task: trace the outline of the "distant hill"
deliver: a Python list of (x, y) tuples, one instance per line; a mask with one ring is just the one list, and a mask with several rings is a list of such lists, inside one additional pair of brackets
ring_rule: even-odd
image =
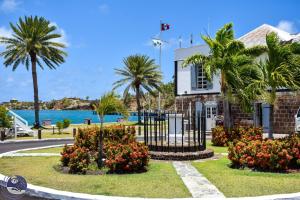
[[(95, 100), (86, 100), (78, 98), (65, 98), (58, 100), (54, 100), (42, 102), (40, 102), (40, 109), (45, 110), (79, 110), (77, 109), (86, 110), (91, 110), (92, 106), (95, 102)], [(19, 110), (33, 110), (34, 106), (33, 102), (20, 102), (14, 99), (15, 100), (13, 100), (9, 102), (4, 102), (0, 104), (3, 105), (10, 109)]]

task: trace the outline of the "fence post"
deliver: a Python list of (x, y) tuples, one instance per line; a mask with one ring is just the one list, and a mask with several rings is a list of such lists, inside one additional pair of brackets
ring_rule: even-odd
[(73, 138), (77, 137), (76, 136), (76, 128), (73, 128)]
[(4, 141), (5, 137), (5, 131), (3, 130), (1, 130), (1, 141)]
[(167, 130), (168, 138), (168, 153), (170, 150), (170, 143), (169, 145), (170, 139), (170, 130), (169, 132), (170, 128), (169, 119), (170, 112), (168, 110), (168, 132)]
[(181, 124), (182, 130), (181, 142), (182, 144), (182, 154), (184, 151), (184, 115), (182, 112), (182, 118), (181, 116), (182, 120), (182, 126)]
[(207, 149), (206, 148), (206, 108), (204, 104), (204, 102), (202, 106), (201, 119), (201, 138), (202, 142), (201, 140), (203, 150)]
[(38, 129), (38, 139), (41, 139), (41, 135), (42, 131), (41, 129)]
[(177, 151), (177, 112), (175, 112), (175, 122), (174, 120), (175, 124), (175, 154)]

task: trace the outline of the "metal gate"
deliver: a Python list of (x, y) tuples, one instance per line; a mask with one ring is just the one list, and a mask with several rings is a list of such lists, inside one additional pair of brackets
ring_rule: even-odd
[[(190, 152), (201, 151), (206, 149), (206, 126), (205, 128), (206, 120), (206, 115), (205, 110), (207, 109), (202, 109), (202, 112), (187, 112), (186, 114), (174, 112), (144, 112), (144, 123), (143, 127), (144, 139), (145, 144), (148, 145), (150, 151), (177, 152)], [(204, 126), (196, 126), (196, 124), (200, 124)]]

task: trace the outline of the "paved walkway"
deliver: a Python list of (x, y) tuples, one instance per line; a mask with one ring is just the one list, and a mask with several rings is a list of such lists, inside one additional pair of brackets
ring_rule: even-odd
[(225, 198), (225, 196), (211, 183), (190, 164), (192, 163), (188, 162), (174, 161), (173, 164), (176, 170), (178, 175), (179, 175), (190, 192), (194, 198)]

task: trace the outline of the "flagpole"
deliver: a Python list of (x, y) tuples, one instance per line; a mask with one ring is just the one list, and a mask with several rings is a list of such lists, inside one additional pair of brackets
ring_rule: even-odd
[[(160, 42), (159, 45), (160, 46), (159, 51), (159, 65), (160, 71), (162, 70), (161, 63), (161, 52), (162, 54), (161, 50), (162, 42)], [(158, 109), (160, 112), (161, 108), (161, 104), (160, 106), (161, 102), (161, 94), (159, 90), (158, 105)], [(159, 26), (160, 30), (159, 37), (160, 41), (162, 41), (161, 36), (162, 31), (161, 26), (162, 22), (160, 19), (160, 28)]]

